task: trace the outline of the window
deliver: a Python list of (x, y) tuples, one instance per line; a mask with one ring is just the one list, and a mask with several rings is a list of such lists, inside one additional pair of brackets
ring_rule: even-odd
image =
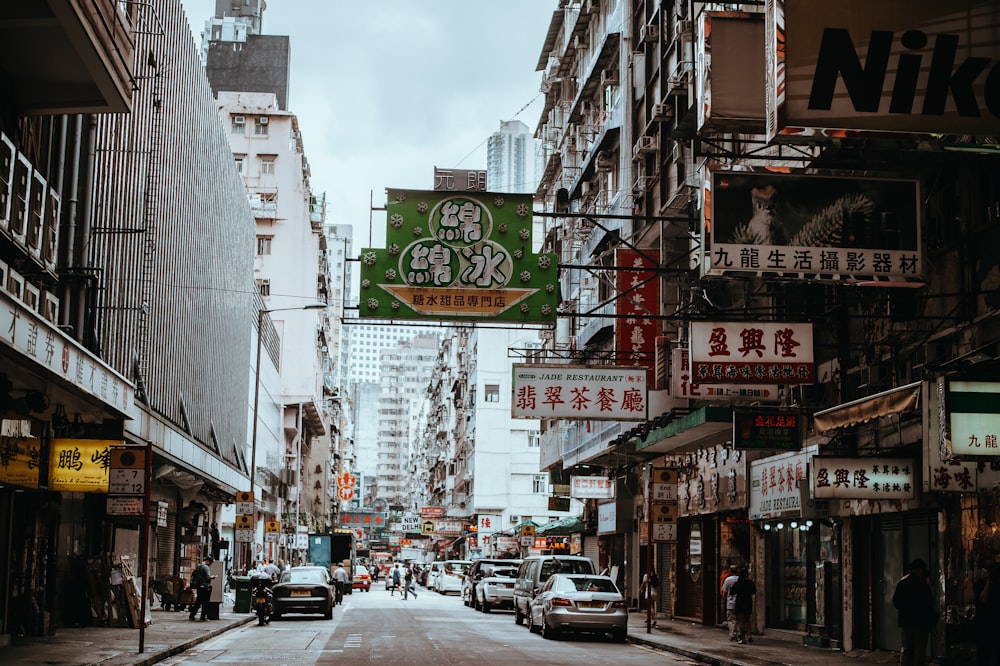
[(256, 282), (259, 292), (261, 296), (270, 296), (270, 281), (267, 279), (257, 279)]
[(532, 492), (536, 494), (543, 494), (548, 492), (548, 479), (547, 475), (537, 474), (532, 476)]
[(269, 118), (266, 116), (262, 116), (257, 118), (254, 126), (254, 134), (257, 136), (267, 136), (268, 132)]
[(234, 115), (231, 119), (231, 133), (235, 135), (245, 135), (245, 116), (239, 115)]
[(498, 384), (485, 384), (485, 402), (489, 402), (496, 403), (500, 402), (500, 389)]
[(261, 175), (275, 174), (275, 167), (276, 157), (272, 155), (260, 156), (260, 171)]
[(257, 236), (257, 255), (270, 255), (271, 251), (272, 237), (268, 236)]
[(239, 154), (234, 156), (234, 160), (236, 167), (237, 171), (240, 175), (244, 175), (245, 171), (244, 165), (245, 167), (246, 156)]

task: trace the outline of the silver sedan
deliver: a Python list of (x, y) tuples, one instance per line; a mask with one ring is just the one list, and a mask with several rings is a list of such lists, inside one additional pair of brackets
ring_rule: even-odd
[(528, 622), (530, 631), (540, 631), (545, 638), (553, 638), (563, 631), (573, 631), (599, 633), (610, 633), (613, 640), (620, 642), (626, 640), (628, 617), (623, 597), (611, 577), (585, 574), (553, 574), (530, 604)]

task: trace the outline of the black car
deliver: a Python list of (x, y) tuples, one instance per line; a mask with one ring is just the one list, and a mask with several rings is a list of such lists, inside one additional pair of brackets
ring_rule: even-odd
[(332, 618), (336, 591), (330, 578), (320, 567), (293, 567), (281, 575), (280, 579), (273, 589), (273, 617), (277, 618), (286, 613), (322, 614), (326, 620)]

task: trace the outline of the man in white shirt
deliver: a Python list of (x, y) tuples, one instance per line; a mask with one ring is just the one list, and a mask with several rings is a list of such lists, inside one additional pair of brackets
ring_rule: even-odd
[(343, 595), (346, 591), (351, 583), (349, 576), (342, 563), (338, 563), (337, 567), (333, 573), (333, 577), (337, 590), (337, 601), (341, 603)]
[(721, 593), (724, 597), (726, 601), (726, 612), (730, 641), (736, 641), (738, 637), (737, 634), (737, 624), (735, 614), (736, 597), (732, 592), (732, 588), (738, 580), (738, 566), (734, 564), (730, 566), (730, 574), (724, 581), (721, 589)]

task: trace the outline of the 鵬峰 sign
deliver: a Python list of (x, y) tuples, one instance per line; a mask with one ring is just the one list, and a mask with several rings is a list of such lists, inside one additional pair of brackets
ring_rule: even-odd
[(512, 418), (551, 418), (595, 420), (643, 421), (647, 419), (647, 371), (645, 367), (628, 368), (608, 366), (597, 367), (537, 364), (514, 364), (513, 372)]

